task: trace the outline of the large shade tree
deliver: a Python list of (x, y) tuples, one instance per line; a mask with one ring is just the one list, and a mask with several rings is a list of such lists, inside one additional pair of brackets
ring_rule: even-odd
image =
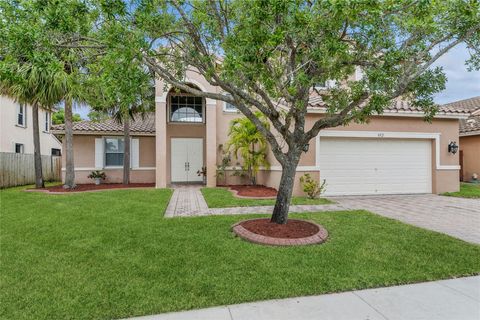
[[(444, 88), (446, 79), (442, 69), (431, 67), (440, 57), (459, 44), (466, 43), (472, 56), (468, 62), (472, 68), (480, 68), (480, 26), (479, 2), (470, 0), (446, 1), (416, 1), (412, 0), (382, 1), (258, 0), (180, 1), (170, 0), (92, 1), (101, 11), (95, 33), (112, 35), (103, 44), (107, 50), (126, 50), (137, 53), (156, 74), (172, 86), (199, 96), (226, 101), (236, 106), (258, 129), (267, 139), (275, 157), (283, 169), (272, 221), (286, 224), (296, 168), (302, 153), (307, 151), (311, 140), (323, 129), (344, 125), (353, 121), (364, 122), (372, 115), (381, 113), (395, 99), (402, 97), (425, 111), (426, 119), (431, 119), (435, 112), (432, 95)], [(305, 120), (312, 86), (328, 80), (338, 85), (320, 92), (325, 108), (325, 115), (308, 128)], [(198, 72), (211, 84), (220, 88), (223, 93), (201, 91), (186, 85), (183, 76), (188, 69)], [(260, 111), (271, 122), (271, 129), (266, 128), (254, 112)], [(360, 68), (364, 77), (354, 80), (348, 77)], [(87, 46), (96, 43), (85, 39), (83, 43), (75, 42), (77, 46)]]

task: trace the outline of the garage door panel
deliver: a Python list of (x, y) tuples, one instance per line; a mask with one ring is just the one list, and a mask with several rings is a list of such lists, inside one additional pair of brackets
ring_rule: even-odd
[(322, 180), (326, 178), (327, 184), (326, 195), (398, 194), (405, 193), (431, 193), (431, 144), (429, 140), (370, 139), (332, 138), (321, 137), (320, 142), (319, 155), (320, 165), (320, 176)]
[[(374, 176), (367, 179), (363, 177), (359, 176), (339, 176), (333, 177), (321, 172), (321, 180), (326, 179), (328, 184), (339, 183), (347, 183), (351, 182), (360, 181), (366, 183), (379, 183), (383, 182), (390, 183), (396, 183), (409, 184), (414, 182), (416, 183), (420, 182), (425, 183), (428, 177), (430, 176), (426, 175), (419, 175), (415, 177), (411, 177), (409, 181), (405, 181), (404, 176), (399, 174), (387, 178)], [(325, 178), (330, 176), (330, 179)]]
[[(378, 178), (383, 178), (388, 179), (392, 176), (397, 176), (401, 177), (405, 175), (405, 169), (397, 169), (377, 169), (379, 170), (371, 169), (362, 169), (354, 170), (356, 169), (342, 170), (321, 170), (323, 176), (328, 176), (334, 178), (341, 177), (354, 178), (358, 177), (363, 179), (367, 175), (373, 175), (369, 178), (373, 179)], [(410, 177), (410, 179), (414, 179), (419, 176), (425, 177), (431, 175), (426, 172), (428, 168), (413, 168), (409, 170), (408, 174)], [(387, 175), (389, 177), (381, 177)]]

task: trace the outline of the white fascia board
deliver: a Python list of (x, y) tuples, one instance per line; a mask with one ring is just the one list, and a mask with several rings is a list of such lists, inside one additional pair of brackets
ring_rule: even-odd
[(468, 132), (464, 133), (460, 133), (459, 136), (462, 137), (471, 136), (480, 135), (480, 130), (476, 131)]
[[(370, 116), (380, 116), (380, 117), (384, 116), (407, 117), (415, 117), (422, 118), (426, 116), (423, 112), (405, 111), (395, 111), (385, 110), (383, 114), (374, 114)], [(448, 119), (466, 119), (470, 116), (467, 114), (454, 114), (438, 113), (433, 117), (441, 119), (443, 118)], [(325, 114), (327, 109), (323, 108), (317, 108), (307, 107), (307, 113), (316, 114)]]

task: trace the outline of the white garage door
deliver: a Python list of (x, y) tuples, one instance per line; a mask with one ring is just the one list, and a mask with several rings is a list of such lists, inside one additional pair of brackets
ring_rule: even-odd
[(365, 139), (320, 137), (320, 175), (322, 180), (326, 178), (327, 184), (325, 195), (356, 195), (389, 194), (431, 193), (431, 142), (427, 140), (381, 139)]

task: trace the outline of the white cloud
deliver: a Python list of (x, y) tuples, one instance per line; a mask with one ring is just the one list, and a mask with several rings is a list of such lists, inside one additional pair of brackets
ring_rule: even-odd
[(443, 67), (443, 69), (448, 79), (445, 90), (436, 94), (434, 98), (436, 102), (440, 104), (465, 99), (476, 96), (480, 96), (480, 71), (476, 71), (468, 72), (464, 62), (469, 58), (469, 54), (465, 45), (462, 45), (454, 48), (438, 60), (434, 65)]

